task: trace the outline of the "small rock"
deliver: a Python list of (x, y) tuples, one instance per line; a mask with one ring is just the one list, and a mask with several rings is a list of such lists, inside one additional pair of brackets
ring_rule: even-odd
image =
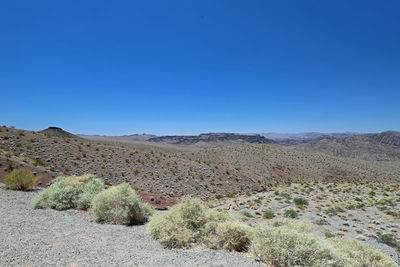
[(357, 235), (355, 238), (358, 240), (365, 241), (368, 239), (363, 235)]

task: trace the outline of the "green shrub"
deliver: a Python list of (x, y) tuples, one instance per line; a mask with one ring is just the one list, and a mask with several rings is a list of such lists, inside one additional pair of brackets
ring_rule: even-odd
[(98, 222), (103, 222), (115, 224), (131, 225), (146, 222), (153, 213), (154, 212), (152, 207), (146, 203), (143, 203), (140, 198), (131, 187), (128, 183), (123, 183), (116, 186), (114, 186), (96, 195), (93, 199), (89, 211), (93, 219)]
[(350, 266), (351, 261), (343, 254), (326, 241), (310, 233), (300, 233), (292, 229), (285, 227), (271, 228), (268, 226), (260, 226), (255, 229), (255, 234), (250, 248), (250, 252), (255, 255), (258, 255), (262, 261), (268, 265), (275, 266), (310, 266), (314, 267), (327, 266), (336, 267)]
[(227, 222), (218, 223), (215, 230), (215, 234), (211, 234), (207, 236), (207, 240), (205, 242), (208, 247), (215, 249), (224, 249), (230, 251), (236, 251), (240, 252), (247, 251), (249, 246), (250, 245), (254, 230), (249, 226), (243, 223), (238, 222), (234, 221), (225, 221)]
[(103, 191), (104, 185), (102, 180), (92, 175), (85, 175), (83, 176), (70, 176), (66, 177), (62, 176), (56, 178), (51, 186), (43, 191), (34, 198), (34, 202), (33, 204), (34, 208), (51, 208), (59, 210), (63, 210), (72, 208), (85, 209), (89, 208), (92, 198), (97, 194)]
[(297, 205), (302, 206), (308, 205), (308, 201), (306, 199), (302, 198), (296, 198), (292, 201)]
[(330, 207), (327, 211), (326, 209), (325, 213), (332, 216), (334, 215), (337, 215), (338, 213), (345, 212), (345, 211), (342, 207), (338, 206), (334, 206), (336, 207)]
[(291, 218), (297, 218), (298, 216), (298, 215), (297, 211), (296, 211), (292, 209), (289, 209), (284, 212), (284, 217)]
[(179, 204), (175, 205), (168, 211), (164, 213), (158, 213), (152, 216), (148, 226), (148, 230), (151, 236), (156, 239), (162, 244), (167, 247), (188, 247), (190, 243), (199, 243), (203, 242), (211, 236), (216, 233), (219, 223), (230, 221), (234, 221), (233, 217), (227, 213), (214, 211), (205, 206), (199, 199), (193, 198), (183, 198)]
[(18, 190), (27, 191), (34, 189), (37, 185), (37, 179), (30, 170), (25, 169), (21, 168), (22, 169), (17, 169), (8, 174), (3, 181), (5, 185), (7, 185), (10, 189), (14, 190)]
[(270, 211), (265, 211), (263, 215), (263, 218), (267, 219), (271, 219), (275, 217), (275, 213), (273, 211), (269, 210)]
[(370, 246), (365, 246), (356, 240), (346, 240), (338, 238), (334, 238), (329, 240), (332, 244), (334, 246), (340, 251), (353, 261), (352, 264), (353, 267), (363, 267), (367, 266), (382, 267), (396, 267), (396, 265), (390, 257), (384, 254)]

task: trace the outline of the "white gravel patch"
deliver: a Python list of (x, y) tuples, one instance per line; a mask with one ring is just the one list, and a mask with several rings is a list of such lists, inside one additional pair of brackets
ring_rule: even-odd
[(57, 211), (48, 209), (42, 210), (36, 210), (31, 207), (31, 201), (37, 192), (22, 192), (0, 189), (0, 266), (89, 266), (208, 266), (263, 266), (245, 254), (205, 249), (201, 250), (169, 249), (164, 248), (147, 234), (147, 225), (128, 226), (98, 224), (89, 220), (87, 213), (75, 210)]

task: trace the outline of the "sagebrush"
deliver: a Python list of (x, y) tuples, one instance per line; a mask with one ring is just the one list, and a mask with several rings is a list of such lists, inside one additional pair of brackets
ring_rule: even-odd
[(257, 227), (253, 236), (251, 247), (251, 251), (254, 255), (258, 255), (263, 262), (272, 266), (326, 266), (379, 267), (392, 267), (396, 266), (391, 258), (370, 246), (365, 246), (356, 240), (347, 240), (339, 238), (333, 238), (325, 239), (312, 234), (314, 230), (312, 224), (305, 222), (297, 222), (289, 219), (285, 219), (278, 222), (274, 228), (264, 225)]
[(60, 210), (74, 208), (86, 210), (89, 206), (93, 197), (104, 190), (104, 184), (102, 180), (92, 175), (86, 175), (84, 176), (61, 176), (56, 178), (53, 182), (51, 186), (47, 188), (36, 196), (33, 204), (34, 208), (50, 208)]
[(322, 266), (339, 267), (352, 266), (350, 260), (345, 254), (341, 252), (326, 241), (310, 233), (302, 233), (287, 227), (281, 227), (273, 228), (264, 225), (256, 228), (254, 237), (250, 249), (251, 253), (258, 255), (263, 262), (272, 266), (301, 266), (318, 267)]
[(222, 249), (230, 251), (235, 251), (242, 252), (247, 250), (251, 242), (254, 232), (253, 228), (245, 224), (235, 221), (227, 221), (222, 223), (219, 223), (215, 229), (215, 233), (207, 236), (206, 240), (206, 244), (211, 248), (218, 249)]
[(154, 212), (153, 208), (149, 204), (142, 202), (140, 198), (128, 183), (124, 183), (112, 187), (96, 195), (91, 202), (91, 207), (89, 211), (93, 219), (98, 222), (103, 222), (107, 223), (128, 225), (146, 222), (148, 219)]
[(150, 234), (162, 244), (167, 247), (187, 247), (195, 243), (200, 244), (204, 244), (211, 248), (217, 249), (217, 248), (240, 251), (245, 251), (250, 243), (252, 231), (250, 227), (237, 222), (231, 215), (225, 212), (219, 212), (206, 207), (199, 199), (193, 198), (183, 198), (181, 202), (173, 207), (168, 211), (164, 213), (159, 213), (152, 216), (148, 228)]
[(375, 267), (396, 267), (396, 265), (390, 257), (382, 253), (374, 248), (370, 246), (366, 246), (362, 245), (359, 241), (355, 240), (346, 240), (338, 238), (333, 238), (329, 240), (336, 248), (347, 256), (352, 262), (352, 267), (364, 267), (368, 266)]

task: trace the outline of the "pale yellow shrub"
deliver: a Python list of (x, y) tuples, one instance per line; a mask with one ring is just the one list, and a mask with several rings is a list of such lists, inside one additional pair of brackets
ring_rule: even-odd
[(351, 259), (353, 260), (353, 267), (396, 267), (396, 265), (392, 259), (388, 256), (382, 253), (374, 248), (370, 246), (366, 246), (362, 245), (359, 241), (355, 240), (345, 240), (337, 238), (333, 238), (328, 240), (339, 250), (345, 254)]
[(266, 225), (257, 227), (250, 248), (250, 252), (255, 255), (258, 255), (263, 262), (272, 266), (287, 266), (328, 267), (341, 267), (352, 266), (349, 258), (326, 241), (310, 233), (301, 233), (286, 227), (282, 227), (272, 228)]
[(205, 241), (208, 247), (215, 249), (223, 249), (231, 251), (237, 251), (241, 252), (243, 251), (247, 251), (252, 239), (254, 232), (253, 228), (243, 223), (235, 221), (225, 221), (227, 222), (218, 223), (215, 230), (215, 234), (210, 234)]
[(275, 224), (279, 226), (280, 227), (285, 227), (294, 230), (298, 232), (307, 233), (311, 233), (314, 231), (314, 227), (311, 223), (302, 221), (295, 221), (291, 219), (284, 219), (277, 221)]
[(188, 247), (192, 243), (202, 243), (210, 235), (215, 234), (218, 224), (227, 221), (234, 221), (233, 217), (229, 214), (212, 210), (205, 206), (199, 199), (193, 198), (183, 198), (180, 203), (172, 207), (169, 211), (157, 214), (152, 216), (149, 223), (148, 228), (150, 235), (156, 239), (166, 247)]

